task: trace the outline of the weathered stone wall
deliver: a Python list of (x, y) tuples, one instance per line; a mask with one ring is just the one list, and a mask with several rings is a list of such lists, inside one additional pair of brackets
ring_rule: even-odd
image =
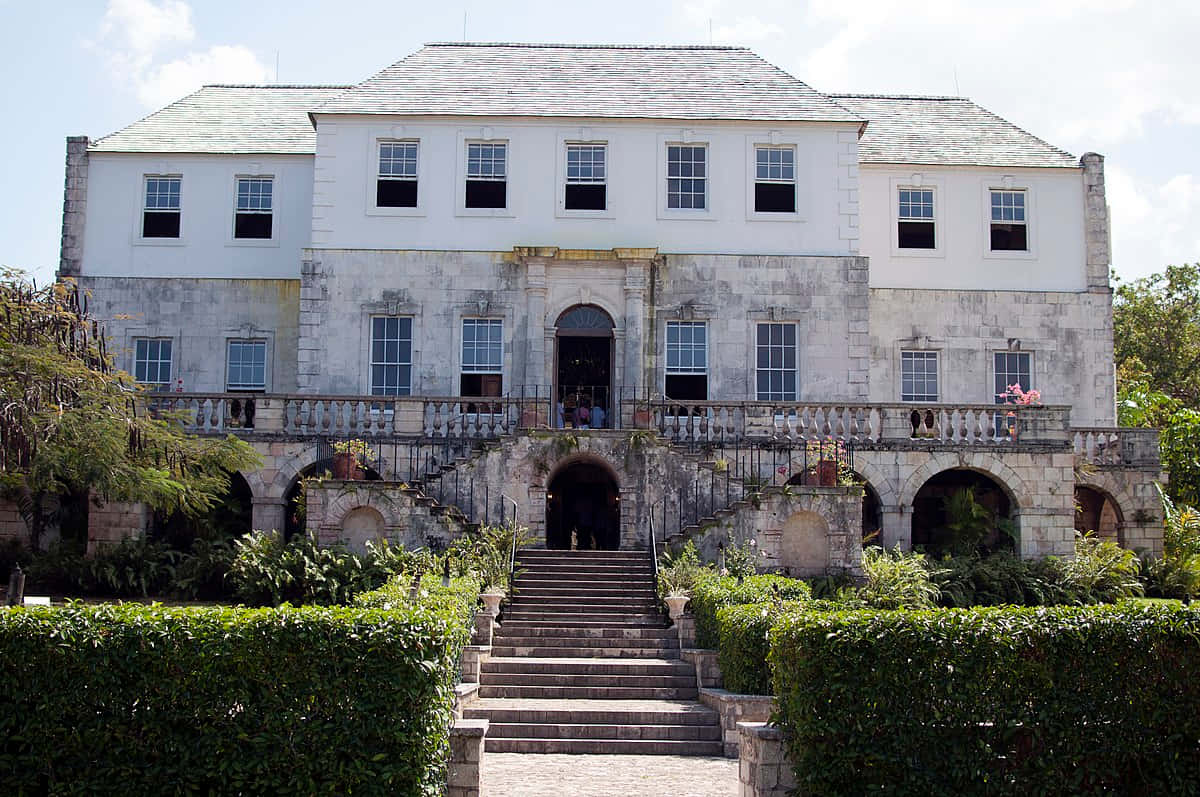
[(89, 506), (88, 517), (87, 555), (93, 555), (104, 546), (118, 543), (127, 538), (139, 538), (145, 533), (153, 516), (146, 504), (134, 502), (93, 502)]
[(399, 545), (410, 550), (422, 547), (445, 546), (462, 533), (462, 527), (451, 519), (430, 513), (429, 502), (419, 500), (414, 490), (396, 482), (370, 481), (321, 480), (307, 483), (306, 490), (308, 531), (317, 533), (320, 544), (346, 543), (353, 550), (364, 552), (366, 542), (386, 539), (391, 545)]
[(27, 548), (30, 544), (30, 536), (27, 524), (23, 520), (17, 505), (11, 501), (0, 498), (0, 544), (16, 543)]
[(87, 136), (75, 136), (66, 138), (66, 156), (62, 231), (61, 235), (59, 277), (77, 277), (81, 272), (83, 255), (84, 235), (87, 211), (88, 169), (88, 148), (89, 140)]
[(1032, 353), (1032, 387), (1040, 390), (1044, 404), (1071, 404), (1071, 422), (1077, 426), (1115, 426), (1115, 389), (1113, 356), (1111, 291), (1106, 286), (1079, 293), (1034, 293), (991, 291), (944, 291), (877, 288), (870, 291), (871, 401), (892, 402), (900, 400), (900, 353), (902, 349), (936, 350), (939, 354), (939, 399), (945, 402), (994, 403), (994, 352), (1016, 349)]
[(226, 388), (227, 339), (265, 339), (268, 353), (267, 392), (295, 392), (300, 282), (293, 280), (208, 279), (99, 277), (81, 277), (80, 285), (91, 293), (90, 309), (95, 317), (103, 321), (117, 367), (133, 372), (134, 337), (169, 337), (173, 342), (172, 378), (183, 378), (183, 389), (190, 392), (222, 392)]

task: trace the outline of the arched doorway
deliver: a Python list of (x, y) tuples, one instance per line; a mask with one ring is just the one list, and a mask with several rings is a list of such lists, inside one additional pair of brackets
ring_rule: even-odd
[[(612, 401), (614, 323), (608, 313), (596, 305), (585, 304), (572, 307), (561, 314), (556, 323), (556, 346), (555, 393), (562, 418), (555, 421), (559, 427), (577, 425), (576, 408), (587, 407), (588, 428), (611, 427)], [(598, 426), (595, 421), (599, 415), (593, 411), (598, 407), (602, 409), (603, 420)]]
[(548, 487), (546, 506), (546, 547), (552, 549), (570, 549), (572, 541), (572, 531), (576, 533), (578, 548), (584, 549), (617, 550), (620, 543), (620, 511), (618, 485), (608, 469), (600, 465), (587, 462), (578, 462), (563, 467), (551, 480)]
[(1090, 486), (1080, 485), (1075, 487), (1075, 529), (1081, 533), (1093, 531), (1098, 538), (1112, 541), (1123, 547), (1124, 543), (1122, 530), (1123, 520), (1119, 506), (1106, 492)]
[(1017, 551), (1017, 528), (1013, 518), (1015, 507), (1004, 487), (987, 474), (967, 469), (950, 469), (937, 474), (924, 483), (913, 499), (911, 537), (913, 547), (923, 549), (934, 555), (980, 553), (985, 554), (1001, 550)]
[[(327, 441), (322, 440), (317, 447), (317, 460), (301, 469), (292, 480), (284, 493), (285, 514), (283, 531), (285, 540), (289, 540), (298, 533), (304, 533), (307, 529), (307, 503), (305, 495), (304, 479), (319, 476), (330, 478), (333, 466), (333, 449)], [(363, 469), (363, 479), (369, 481), (381, 480), (382, 476), (372, 468), (368, 467)]]

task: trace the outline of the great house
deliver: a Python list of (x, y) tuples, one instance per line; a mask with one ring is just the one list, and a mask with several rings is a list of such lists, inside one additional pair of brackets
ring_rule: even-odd
[[(415, 546), (515, 514), (552, 548), (575, 544), (627, 549), (692, 535), (711, 551), (728, 538), (759, 540), (768, 566), (806, 574), (858, 568), (864, 532), (891, 546), (934, 542), (944, 496), (968, 486), (1013, 523), (1021, 555), (1070, 554), (1075, 528), (1094, 529), (1130, 547), (1161, 550), (1156, 433), (1115, 428), (1109, 233), (1102, 156), (1068, 154), (963, 98), (822, 94), (742, 48), (431, 43), (356, 86), (208, 86), (109, 136), (69, 138), (60, 276), (79, 279), (114, 340), (121, 364), (168, 404), (188, 410), (198, 432), (243, 435), (265, 456), (262, 470), (238, 475), (233, 486), (253, 497), (253, 527), (298, 530), (293, 506), (304, 476), (332, 468), (335, 444), (363, 440), (365, 472), (340, 471), (307, 494), (307, 526), (327, 540), (387, 537)], [(145, 513), (93, 514), (92, 543), (141, 530)], [(1041, 403), (1014, 403), (1013, 385), (1041, 392)]]

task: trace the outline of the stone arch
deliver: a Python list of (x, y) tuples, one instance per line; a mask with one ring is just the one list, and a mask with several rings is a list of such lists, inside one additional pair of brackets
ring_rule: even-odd
[(620, 470), (614, 464), (598, 453), (577, 451), (558, 458), (551, 465), (545, 477), (544, 486), (548, 489), (550, 484), (563, 470), (574, 465), (581, 464), (597, 466), (606, 471), (620, 490), (621, 484)]
[(564, 299), (551, 306), (547, 304), (545, 322), (545, 327), (557, 327), (558, 320), (572, 309), (579, 306), (594, 306), (604, 311), (612, 322), (614, 335), (618, 330), (624, 330), (624, 325), (621, 321), (624, 307), (618, 308), (610, 305), (603, 296), (591, 295), (585, 300), (577, 296)]
[(585, 454), (563, 457), (546, 477), (545, 547), (559, 549), (577, 546), (582, 549), (600, 549), (615, 550), (620, 548), (622, 531), (620, 481), (615, 469), (601, 457)]
[[(1087, 491), (1096, 495), (1100, 500), (1098, 523), (1088, 524), (1089, 528), (1081, 528), (1079, 524), (1080, 517), (1076, 514), (1076, 531), (1094, 531), (1100, 538), (1113, 540), (1122, 547), (1126, 547), (1125, 529), (1130, 510), (1136, 505), (1126, 491), (1107, 473), (1093, 474), (1083, 481), (1077, 481), (1075, 487), (1075, 502), (1078, 509), (1084, 496), (1080, 495), (1081, 491)], [(1111, 527), (1102, 527), (1107, 519), (1105, 509), (1112, 508)]]
[[(1021, 549), (1019, 506), (1009, 486), (1003, 484), (993, 475), (977, 468), (958, 467), (940, 471), (924, 482), (912, 497), (909, 535), (911, 546), (922, 545), (935, 554), (977, 551), (987, 553), (1009, 550), (1017, 552)], [(982, 514), (968, 525), (978, 537), (966, 543), (949, 530), (954, 505), (964, 492), (973, 496), (977, 505), (983, 508)]]
[[(279, 464), (270, 486), (272, 496), (283, 496), (305, 470), (318, 463), (318, 446), (315, 442), (300, 452), (296, 453)], [(260, 495), (256, 491), (254, 495)]]
[(381, 512), (376, 508), (369, 506), (358, 506), (345, 513), (340, 520), (341, 539), (349, 549), (358, 553), (366, 553), (366, 542), (387, 539), (387, 524)]
[(829, 566), (830, 552), (829, 525), (819, 513), (803, 510), (794, 513), (787, 518), (781, 527), (779, 549), (779, 564), (787, 574), (795, 576), (812, 576), (824, 574)]
[(950, 470), (968, 470), (980, 473), (994, 480), (1006, 494), (1012, 504), (1014, 517), (1018, 517), (1022, 508), (1031, 506), (1029, 490), (1023, 479), (997, 456), (989, 453), (973, 453), (969, 455), (947, 452), (939, 452), (930, 455), (929, 459), (910, 474), (899, 491), (899, 506), (910, 508), (917, 493), (925, 483), (938, 474)]

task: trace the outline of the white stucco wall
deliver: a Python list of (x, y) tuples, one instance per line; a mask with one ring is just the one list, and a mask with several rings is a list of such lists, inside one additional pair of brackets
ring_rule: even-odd
[[(82, 273), (89, 276), (226, 278), (299, 278), (300, 249), (308, 245), (312, 202), (312, 158), (308, 156), (235, 156), (93, 153), (89, 155), (87, 218), (85, 224)], [(237, 175), (274, 176), (274, 236), (271, 241), (239, 240), (232, 238)], [(181, 237), (177, 239), (142, 239), (141, 232), (144, 179), (145, 175), (181, 175)]]
[[(315, 248), (506, 251), (517, 245), (552, 245), (567, 248), (656, 247), (663, 253), (778, 254), (849, 254), (857, 245), (857, 133), (854, 128), (815, 124), (768, 127), (726, 123), (682, 124), (612, 121), (487, 119), (468, 124), (463, 121), (318, 116), (312, 239)], [(562, 163), (566, 142), (606, 142), (608, 146), (608, 211), (573, 216), (562, 209)], [(462, 210), (467, 140), (508, 141), (508, 209), (494, 213)], [(797, 214), (772, 214), (769, 221), (753, 211), (753, 144), (794, 145), (797, 155)], [(710, 175), (708, 211), (666, 211), (665, 158), (667, 142), (707, 143)], [(419, 140), (418, 209), (375, 209), (378, 140)]]
[[(860, 167), (860, 199), (862, 219), (861, 253), (871, 259), (871, 288), (893, 288), (1047, 291), (1086, 291), (1085, 211), (1082, 172), (1078, 169), (1017, 169), (911, 166), (886, 167), (866, 165)], [(1027, 190), (1030, 252), (990, 252), (988, 190), (1007, 187)], [(915, 185), (935, 190), (937, 251), (931, 253), (897, 249), (897, 189)]]

